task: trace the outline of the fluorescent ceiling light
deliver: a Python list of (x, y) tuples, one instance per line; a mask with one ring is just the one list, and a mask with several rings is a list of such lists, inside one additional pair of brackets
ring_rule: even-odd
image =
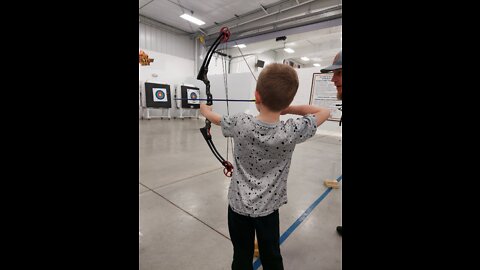
[(294, 53), (295, 51), (293, 49), (289, 48), (285, 48), (284, 51), (286, 51), (288, 53)]
[(235, 45), (232, 47), (244, 48), (247, 46), (244, 44), (237, 44), (239, 45)]
[(194, 17), (187, 14), (184, 14), (180, 16), (182, 18), (198, 25), (202, 25), (206, 23)]
[(316, 63), (312, 64), (317, 67), (320, 67), (320, 64)]
[(300, 58), (304, 61), (308, 61), (311, 60), (307, 57), (302, 57)]

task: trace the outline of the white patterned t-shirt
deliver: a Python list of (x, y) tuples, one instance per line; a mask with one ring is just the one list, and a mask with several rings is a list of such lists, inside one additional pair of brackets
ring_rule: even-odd
[(242, 113), (231, 116), (223, 116), (220, 124), (224, 137), (233, 137), (234, 143), (234, 159), (232, 163), (234, 168), (228, 193), (228, 198), (230, 206), (236, 213), (253, 217), (265, 216), (273, 212), (287, 202), (287, 179), (293, 151), (296, 144), (301, 143), (314, 136), (317, 128), (315, 115), (309, 115), (285, 121), (280, 121), (274, 124), (265, 123), (248, 114)]

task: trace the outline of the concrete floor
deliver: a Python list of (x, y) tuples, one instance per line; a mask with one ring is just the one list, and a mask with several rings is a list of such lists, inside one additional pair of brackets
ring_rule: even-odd
[[(222, 167), (210, 151), (198, 129), (204, 126), (203, 119), (176, 119), (167, 119), (140, 120), (140, 162), (139, 190), (140, 210), (140, 270), (180, 269), (185, 270), (230, 269), (233, 253), (233, 249), (229, 237), (227, 222), (227, 196), (229, 180), (222, 172)], [(320, 270), (341, 270), (342, 246), (342, 239), (336, 232), (336, 226), (342, 224), (341, 215), (341, 188), (331, 190), (326, 196), (288, 237), (282, 244), (281, 248), (285, 269)], [(288, 183), (288, 203), (280, 208), (280, 231), (282, 235), (327, 189), (322, 182), (326, 179), (336, 179), (341, 175), (342, 153), (340, 137), (317, 135), (315, 137), (297, 146), (293, 156)], [(212, 134), (214, 143), (221, 154), (226, 157), (226, 139), (222, 136), (220, 127), (212, 125)]]

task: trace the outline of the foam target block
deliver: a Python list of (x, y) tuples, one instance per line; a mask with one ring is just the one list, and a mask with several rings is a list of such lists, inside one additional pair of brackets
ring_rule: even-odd
[(190, 86), (182, 85), (181, 87), (182, 107), (182, 108), (199, 109), (200, 107), (200, 101), (198, 100), (200, 97), (200, 92), (199, 88)]
[(170, 85), (166, 84), (146, 82), (145, 84), (145, 88), (146, 106), (149, 108), (171, 108), (171, 102)]

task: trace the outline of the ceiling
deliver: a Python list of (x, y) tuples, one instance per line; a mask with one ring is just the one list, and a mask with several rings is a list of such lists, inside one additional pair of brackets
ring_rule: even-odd
[[(236, 40), (248, 46), (242, 49), (242, 54), (258, 54), (269, 51), (273, 51), (284, 58), (291, 59), (305, 67), (309, 67), (314, 63), (319, 63), (323, 66), (330, 64), (337, 52), (341, 50), (342, 45), (341, 38), (342, 29), (341, 20), (341, 0), (201, 0), (139, 0), (139, 15), (140, 19), (153, 21), (163, 28), (168, 28), (181, 35), (188, 35), (192, 37), (203, 35), (207, 41), (215, 39), (221, 26), (228, 26), (232, 34), (231, 40)], [(184, 13), (193, 15), (206, 23), (201, 26), (191, 23), (179, 17)], [(341, 21), (326, 27), (324, 23), (335, 19)], [(233, 50), (229, 49), (228, 54), (234, 56), (239, 55), (238, 49)], [(287, 36), (286, 41), (275, 41), (275, 36)], [(286, 53), (282, 48), (289, 47), (296, 51), (292, 54)], [(311, 61), (304, 61), (299, 58), (303, 56), (309, 57)], [(291, 29), (300, 29), (295, 32)], [(265, 38), (255, 38), (261, 36)]]
[[(216, 22), (222, 22), (235, 17), (235, 15), (245, 14), (253, 10), (259, 9), (261, 5), (265, 6), (280, 1), (278, 0), (245, 0), (241, 1), (235, 0), (204, 0), (200, 1), (196, 0), (139, 0), (139, 14), (166, 24), (190, 33), (193, 33), (199, 30), (200, 26), (189, 22), (179, 17), (182, 13), (187, 13), (191, 15), (192, 10), (194, 16), (205, 22), (202, 28), (206, 28), (210, 26), (214, 26)], [(282, 2), (290, 2), (284, 0)]]
[[(263, 41), (251, 43), (245, 43), (247, 47), (241, 49), (242, 54), (259, 54), (271, 51), (275, 52), (279, 58), (286, 59), (290, 59), (306, 67), (312, 67), (315, 62), (322, 66), (326, 66), (331, 64), (335, 55), (342, 49), (342, 25), (332, 27), (291, 35), (286, 35), (287, 39), (284, 41), (277, 41), (273, 38)], [(238, 48), (229, 48), (227, 54), (234, 57), (240, 55)], [(292, 48), (295, 52), (293, 53), (288, 53), (284, 51), (284, 47)], [(307, 57), (311, 59), (307, 61), (302, 60), (301, 57)]]

